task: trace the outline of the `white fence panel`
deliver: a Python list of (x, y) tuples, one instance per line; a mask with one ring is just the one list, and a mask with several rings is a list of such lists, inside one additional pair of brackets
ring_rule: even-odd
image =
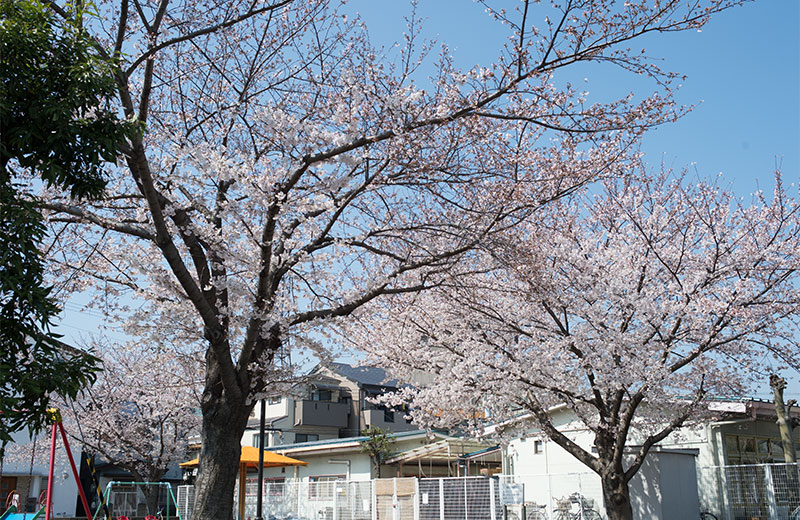
[(505, 508), (510, 519), (541, 520), (554, 519), (597, 520), (605, 518), (601, 484), (598, 476), (593, 473), (564, 473), (566, 474), (500, 475), (500, 499)]
[[(263, 518), (271, 520), (559, 520), (600, 520), (605, 517), (602, 507), (602, 494), (599, 481), (594, 474), (573, 473), (560, 475), (542, 475), (483, 477), (411, 478), (380, 479), (369, 481), (325, 481), (289, 480), (277, 482), (266, 478), (263, 489)], [(246, 485), (245, 520), (256, 518), (257, 481), (251, 477)]]

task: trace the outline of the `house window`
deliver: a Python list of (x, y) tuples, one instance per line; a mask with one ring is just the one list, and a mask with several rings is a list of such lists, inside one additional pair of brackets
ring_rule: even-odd
[(383, 409), (384, 415), (384, 422), (387, 423), (394, 423), (394, 411), (390, 409), (386, 408)]
[(725, 437), (727, 464), (734, 465), (750, 464), (773, 463), (781, 463), (785, 461), (781, 441), (778, 439), (773, 438), (726, 434)]
[[(263, 483), (263, 496), (280, 497), (285, 496), (285, 478), (280, 477), (278, 478), (264, 478)], [(258, 482), (257, 477), (248, 477), (246, 485), (246, 497), (256, 497), (258, 490), (257, 486)]]
[(264, 478), (264, 493), (266, 496), (277, 497), (284, 497), (286, 490), (285, 478)]
[(308, 497), (312, 500), (318, 500), (331, 499), (334, 495), (336, 485), (336, 481), (342, 481), (346, 477), (343, 475), (324, 475), (320, 476), (313, 476), (309, 478), (309, 492)]
[[(252, 445), (257, 448), (262, 447), (262, 445), (259, 441), (260, 441), (260, 435), (258, 434), (254, 434), (253, 437), (253, 441)], [(266, 440), (266, 441), (263, 445), (265, 449), (269, 447), (269, 440), (268, 442), (269, 437), (269, 433), (265, 432), (264, 436)]]
[(295, 436), (295, 442), (297, 443), (317, 441), (319, 440), (319, 434), (296, 433)]
[(542, 440), (534, 440), (534, 445), (533, 450), (535, 454), (540, 454), (544, 452), (543, 444), (544, 444)]
[(268, 404), (272, 405), (276, 404), (280, 404), (282, 399), (281, 396), (272, 396), (268, 398)]
[(325, 401), (330, 402), (332, 399), (332, 390), (319, 389), (312, 392), (312, 401)]

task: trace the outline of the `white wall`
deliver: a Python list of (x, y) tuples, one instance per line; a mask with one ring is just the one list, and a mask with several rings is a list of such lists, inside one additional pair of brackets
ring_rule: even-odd
[(310, 464), (303, 466), (280, 468), (264, 468), (264, 478), (293, 478), (306, 479), (312, 476), (335, 475), (347, 475), (349, 465), (341, 463), (330, 463), (331, 460), (349, 461), (350, 480), (370, 480), (370, 460), (368, 454), (358, 453), (349, 453), (339, 454), (335, 453), (296, 457)]

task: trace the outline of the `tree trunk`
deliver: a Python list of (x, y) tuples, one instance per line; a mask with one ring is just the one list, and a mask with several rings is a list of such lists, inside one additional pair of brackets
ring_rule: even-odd
[(633, 516), (628, 483), (625, 480), (621, 465), (618, 469), (610, 468), (601, 477), (601, 481), (606, 512), (609, 520), (632, 520)]
[(201, 439), (200, 468), (195, 485), (195, 501), (192, 520), (231, 520), (233, 516), (234, 494), (241, 453), (241, 441), (252, 406), (247, 406), (242, 403), (232, 403), (221, 397), (203, 411), (203, 426)]
[(796, 457), (794, 445), (792, 437), (792, 427), (790, 418), (784, 402), (784, 391), (786, 387), (786, 380), (773, 373), (770, 377), (770, 386), (772, 387), (774, 396), (774, 402), (777, 418), (776, 422), (779, 429), (784, 455), (785, 462), (790, 463), (796, 462)]

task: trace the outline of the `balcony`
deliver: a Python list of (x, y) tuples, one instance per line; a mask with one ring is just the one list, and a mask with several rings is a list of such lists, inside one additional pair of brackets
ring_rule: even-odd
[(295, 426), (315, 426), (345, 428), (348, 423), (348, 414), (351, 406), (346, 403), (342, 403), (322, 401), (303, 400), (295, 402)]
[(367, 409), (362, 411), (364, 424), (373, 427), (377, 427), (394, 432), (410, 431), (418, 428), (416, 426), (406, 421), (404, 417), (404, 412), (400, 411), (386, 411), (382, 409)]

